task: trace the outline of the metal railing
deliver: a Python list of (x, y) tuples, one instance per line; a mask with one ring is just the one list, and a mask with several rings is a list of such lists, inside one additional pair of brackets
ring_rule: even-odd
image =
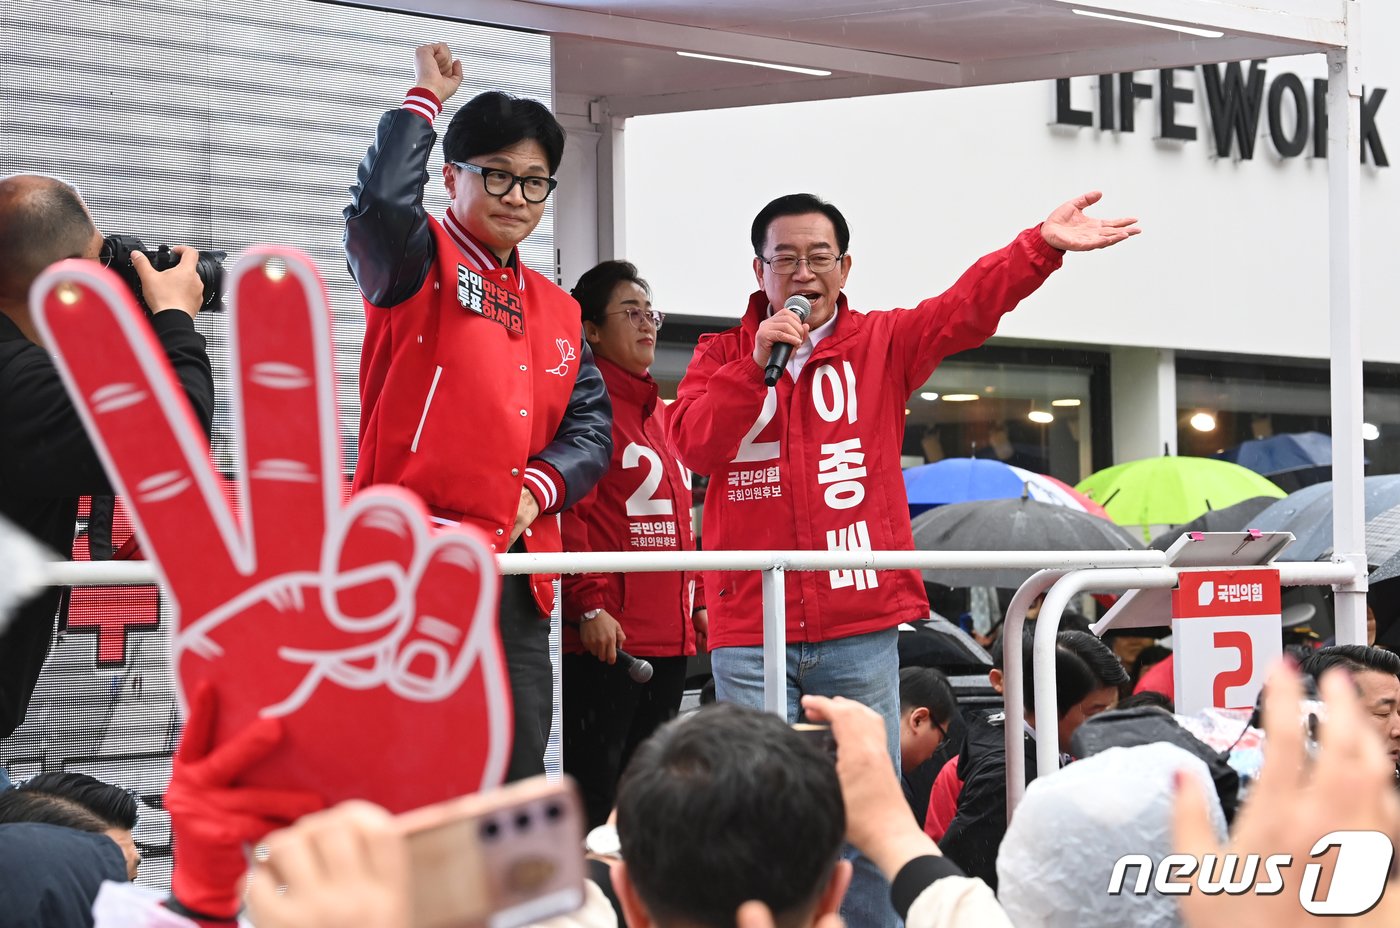
[[(614, 572), (649, 572), (673, 570), (760, 570), (763, 574), (765, 709), (785, 716), (787, 703), (786, 662), (785, 572), (789, 571), (921, 569), (1012, 569), (1068, 571), (1089, 568), (1155, 568), (1165, 564), (1165, 553), (1156, 550), (1047, 552), (1041, 551), (967, 551), (945, 552), (909, 551), (737, 551), (655, 552), (604, 552), (497, 555), (497, 561), (502, 574)], [(154, 565), (143, 561), (106, 561), (102, 562), (56, 562), (49, 566), (46, 581), (58, 585), (117, 585), (157, 583)]]

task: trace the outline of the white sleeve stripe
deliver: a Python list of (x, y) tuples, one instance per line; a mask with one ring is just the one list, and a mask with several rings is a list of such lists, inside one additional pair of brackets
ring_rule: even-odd
[(539, 488), (541, 497), (545, 501), (544, 510), (552, 509), (557, 499), (557, 494), (552, 483), (542, 471), (532, 468), (525, 471), (525, 479), (529, 481), (534, 485)]
[(426, 94), (410, 92), (406, 95), (405, 102), (412, 102), (420, 104), (436, 115), (441, 112), (441, 105), (434, 99)]
[(405, 101), (403, 105), (404, 109), (410, 110), (423, 116), (431, 122), (435, 119), (436, 113), (429, 107), (412, 99)]

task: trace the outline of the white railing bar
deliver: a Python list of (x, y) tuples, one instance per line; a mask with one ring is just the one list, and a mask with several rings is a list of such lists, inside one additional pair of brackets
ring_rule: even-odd
[[(649, 552), (584, 552), (549, 554), (508, 554), (496, 556), (502, 574), (613, 572), (651, 572), (671, 570), (763, 570), (779, 567), (789, 570), (926, 569), (1077, 569), (1093, 567), (1161, 567), (1166, 556), (1161, 551), (1076, 551), (1056, 552), (1034, 551), (886, 551), (864, 552), (834, 551), (735, 551)], [(147, 561), (55, 562), (46, 567), (46, 579), (49, 584), (78, 586), (148, 584), (157, 582), (153, 565)]]

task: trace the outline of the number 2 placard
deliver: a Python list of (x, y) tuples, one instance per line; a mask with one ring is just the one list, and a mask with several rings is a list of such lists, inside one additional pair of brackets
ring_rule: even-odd
[(1252, 568), (1214, 571), (1183, 571), (1173, 595), (1173, 630), (1176, 712), (1190, 715), (1205, 708), (1253, 708), (1268, 669), (1282, 654), (1282, 632), (1278, 570)]

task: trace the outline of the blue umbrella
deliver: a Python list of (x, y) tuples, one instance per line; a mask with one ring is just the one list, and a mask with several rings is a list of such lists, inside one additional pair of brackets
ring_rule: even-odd
[(1013, 498), (1018, 498), (1026, 492), (1024, 482), (1010, 467), (999, 461), (974, 458), (951, 458), (907, 469), (903, 473), (911, 514), (917, 514), (934, 506), (979, 500)]
[(1330, 436), (1316, 431), (1275, 435), (1268, 438), (1246, 441), (1221, 453), (1219, 457), (1246, 467), (1262, 475), (1268, 476), (1293, 470), (1332, 465), (1332, 445)]

